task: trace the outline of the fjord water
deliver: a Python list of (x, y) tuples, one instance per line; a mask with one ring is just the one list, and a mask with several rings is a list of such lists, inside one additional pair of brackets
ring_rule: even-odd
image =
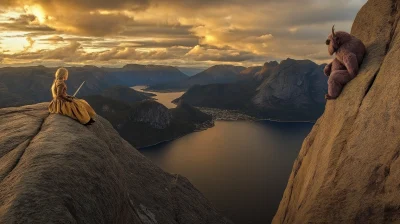
[(156, 96), (152, 98), (154, 98), (159, 102), (168, 108), (174, 108), (177, 106), (170, 101), (172, 101), (180, 97), (185, 93), (183, 92), (174, 92), (162, 93), (147, 91), (142, 90), (146, 88), (146, 86), (134, 86), (133, 89), (137, 91), (151, 93), (156, 94)]
[[(167, 172), (180, 174), (186, 177), (226, 216), (237, 224), (259, 224), (270, 223), (277, 209), (285, 188), (295, 159), (301, 146), (302, 142), (313, 126), (311, 123), (283, 123), (268, 121), (255, 122), (245, 121), (217, 121), (214, 127), (204, 131), (192, 133), (176, 140), (140, 150), (143, 154)], [(170, 99), (172, 97), (164, 95), (172, 93), (157, 93), (157, 99)], [(160, 103), (166, 103), (161, 100)]]

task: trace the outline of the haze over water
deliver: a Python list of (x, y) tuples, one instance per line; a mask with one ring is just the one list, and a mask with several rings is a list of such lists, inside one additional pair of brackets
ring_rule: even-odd
[[(313, 124), (307, 123), (283, 123), (267, 121), (258, 122), (240, 121), (229, 122), (217, 121), (214, 127), (200, 132), (196, 132), (170, 142), (140, 150), (144, 155), (168, 172), (181, 174), (186, 177), (226, 216), (237, 224), (260, 224), (269, 223), (275, 214), (285, 188), (295, 159), (301, 147), (302, 142), (312, 128)], [(169, 103), (172, 94), (176, 97), (176, 93), (157, 93), (157, 99), (168, 99), (168, 101), (159, 100), (160, 103)]]

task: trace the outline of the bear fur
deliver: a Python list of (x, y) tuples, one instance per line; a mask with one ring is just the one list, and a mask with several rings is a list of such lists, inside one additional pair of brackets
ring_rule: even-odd
[(365, 45), (357, 38), (346, 32), (341, 31), (335, 32), (333, 25), (332, 29), (332, 33), (328, 37), (326, 41), (326, 45), (328, 45), (328, 51), (330, 55), (336, 54), (335, 59), (324, 68), (324, 73), (329, 77), (328, 82), (328, 92), (325, 96), (326, 100), (335, 99), (339, 96), (342, 91), (343, 87), (357, 75), (366, 51)]

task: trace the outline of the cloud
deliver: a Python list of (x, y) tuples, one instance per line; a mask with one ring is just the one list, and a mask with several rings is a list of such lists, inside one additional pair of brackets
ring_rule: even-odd
[(1, 28), (6, 30), (21, 31), (54, 31), (56, 30), (46, 25), (40, 24), (38, 21), (36, 16), (31, 14), (23, 14), (16, 18), (9, 18), (9, 22), (1, 22), (0, 25)]
[(198, 39), (193, 37), (187, 37), (185, 38), (173, 38), (169, 39), (161, 38), (154, 38), (151, 40), (124, 40), (114, 41), (116, 40), (108, 41), (98, 41), (92, 44), (91, 43), (91, 47), (96, 48), (111, 48), (117, 46), (125, 47), (148, 48), (169, 48), (174, 47), (191, 48), (199, 43)]
[(33, 40), (29, 35), (26, 39), (28, 43), (28, 45), (24, 47), (23, 53), (24, 52), (29, 51), (33, 46), (35, 42), (35, 40)]
[(58, 30), (73, 34), (85, 35), (90, 36), (108, 36), (112, 35), (117, 34), (125, 30), (125, 29), (133, 19), (128, 16), (121, 14), (115, 14), (105, 15), (98, 13), (86, 14), (88, 13), (80, 13), (76, 12), (63, 16), (60, 20), (48, 23)]
[(186, 56), (197, 61), (208, 61), (229, 62), (239, 62), (247, 60), (254, 59), (255, 57), (256, 56), (251, 53), (242, 51), (231, 50), (227, 50), (223, 51), (215, 49), (208, 49), (199, 45), (197, 45), (191, 49), (185, 56)]
[(44, 39), (44, 41), (48, 41), (52, 43), (54, 43), (63, 42), (64, 40), (64, 38), (60, 36), (55, 35), (53, 36), (52, 36), (48, 38)]
[(71, 41), (68, 45), (50, 50), (42, 50), (31, 52), (23, 51), (18, 53), (12, 54), (2, 54), (3, 57), (9, 60), (28, 60), (51, 61), (58, 60), (66, 62), (96, 61), (104, 62), (108, 61), (123, 60), (123, 61), (132, 60), (138, 61), (143, 60), (163, 60), (177, 57), (167, 50), (161, 49), (157, 50), (143, 51), (138, 51), (137, 49), (130, 47), (115, 47), (109, 50), (97, 52), (86, 52), (80, 43), (75, 41)]
[(150, 1), (146, 0), (112, 0), (114, 1), (106, 0), (97, 0), (93, 1), (77, 0), (0, 0), (0, 5), (4, 7), (4, 8), (25, 5), (39, 5), (48, 10), (57, 10), (61, 8), (73, 9), (78, 10), (92, 10), (96, 9), (111, 10), (121, 9), (134, 10), (142, 10), (148, 7)]
[[(19, 32), (25, 38), (30, 37), (36, 40), (34, 48), (30, 47), (29, 51), (40, 49), (34, 52), (10, 52), (6, 58), (11, 64), (11, 60), (44, 60), (75, 61), (101, 63), (118, 61), (140, 60), (144, 61), (157, 60), (188, 64), (201, 62), (208, 63), (230, 62), (251, 64), (258, 60), (294, 58), (299, 59), (307, 58), (320, 63), (330, 60), (329, 55), (324, 56), (326, 49), (324, 42), (334, 22), (339, 30), (349, 31), (357, 12), (367, 0), (339, 0), (335, 1), (323, 0), (211, 0), (69, 0), (0, 0), (0, 27), (8, 31)], [(54, 51), (61, 48), (70, 49), (70, 56)], [(0, 33), (0, 37), (5, 38), (5, 33)]]

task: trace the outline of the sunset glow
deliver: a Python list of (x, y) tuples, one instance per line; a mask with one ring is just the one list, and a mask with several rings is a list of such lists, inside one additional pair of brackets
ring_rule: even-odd
[(324, 42), (333, 24), (340, 30), (350, 31), (352, 22), (361, 6), (366, 0), (339, 1), (307, 0), (302, 1), (284, 0), (251, 0), (247, 1), (227, 0), (216, 1), (144, 0), (98, 0), (94, 1), (74, 0), (11, 0), (9, 1), (0, 1), (0, 45), (2, 66), (42, 64), (46, 65), (81, 64), (88, 64), (112, 66), (121, 66), (127, 63), (151, 64), (167, 64), (179, 66), (194, 66), (229, 63), (248, 66), (255, 65), (271, 60), (281, 60), (288, 57), (298, 59), (310, 59), (320, 63), (330, 60)]

